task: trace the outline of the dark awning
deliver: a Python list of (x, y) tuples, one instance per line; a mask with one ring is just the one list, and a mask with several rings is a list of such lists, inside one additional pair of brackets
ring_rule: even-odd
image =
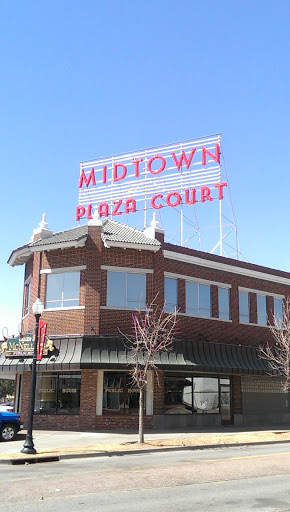
[[(229, 344), (210, 343), (205, 341), (196, 341), (175, 340), (172, 350), (157, 355), (156, 364), (160, 369), (176, 371), (184, 370), (188, 371), (239, 374), (268, 374), (270, 370), (266, 361), (260, 358), (259, 351), (252, 347), (245, 347)], [(82, 337), (54, 339), (55, 351), (37, 363), (38, 371), (93, 369), (101, 368), (126, 369), (131, 361), (131, 353), (121, 337), (101, 336), (86, 336)], [(20, 372), (30, 370), (32, 358), (6, 358), (3, 353), (0, 357), (0, 372)]]
[[(37, 371), (69, 370), (80, 369), (80, 364), (82, 351), (83, 339), (82, 337), (72, 338), (63, 338), (54, 340), (55, 350), (47, 356), (44, 356), (42, 360), (37, 362)], [(17, 372), (28, 371), (31, 369), (32, 357), (6, 357), (4, 352), (0, 357), (0, 372), (8, 373), (9, 372)]]

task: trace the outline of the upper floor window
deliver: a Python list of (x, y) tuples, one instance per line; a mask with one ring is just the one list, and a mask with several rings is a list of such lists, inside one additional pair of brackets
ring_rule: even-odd
[(281, 325), (283, 321), (283, 302), (281, 298), (274, 297), (274, 314), (275, 320), (278, 325)]
[(267, 325), (267, 311), (266, 300), (266, 296), (264, 295), (257, 294), (257, 323), (260, 325)]
[(194, 282), (186, 281), (186, 313), (187, 313), (199, 316), (210, 317), (211, 315), (211, 290), (210, 285), (203, 284)]
[(29, 278), (29, 280), (25, 283), (24, 288), (24, 293), (23, 312), (23, 316), (26, 316), (29, 312), (30, 301), (31, 283), (31, 278)]
[(178, 283), (177, 279), (165, 277), (164, 289), (165, 307), (165, 311), (172, 312), (174, 312), (178, 307)]
[(107, 271), (107, 306), (110, 306), (141, 309), (146, 307), (146, 274), (134, 273), (127, 272)]
[(249, 293), (247, 292), (239, 291), (239, 314), (240, 322), (247, 323), (251, 322), (250, 321), (249, 299)]
[(229, 300), (230, 296), (228, 288), (224, 288), (220, 287), (218, 289), (218, 300), (219, 318), (222, 319), (226, 320), (230, 320), (230, 304)]
[(52, 273), (47, 275), (46, 299), (45, 308), (59, 308), (79, 306), (80, 277), (80, 271), (71, 271), (73, 272)]

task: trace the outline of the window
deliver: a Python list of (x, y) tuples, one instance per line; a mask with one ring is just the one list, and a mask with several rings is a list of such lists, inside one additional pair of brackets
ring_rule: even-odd
[(266, 296), (264, 295), (257, 294), (257, 323), (260, 325), (267, 325), (267, 313), (266, 300)]
[[(138, 414), (139, 408), (139, 391), (137, 387), (132, 384), (132, 378), (130, 374), (123, 373), (111, 373), (105, 372), (104, 375), (103, 398), (103, 414), (114, 415)], [(144, 396), (144, 409), (146, 400)]]
[(210, 317), (211, 315), (211, 290), (210, 285), (186, 281), (186, 313), (187, 313), (199, 316)]
[(219, 287), (218, 290), (218, 297), (219, 317), (221, 319), (230, 320), (230, 306), (229, 299), (230, 297), (228, 288), (223, 288)]
[(249, 308), (249, 296), (248, 292), (244, 292), (240, 291), (239, 294), (239, 314), (240, 322), (247, 323), (251, 322), (250, 321)]
[(80, 404), (81, 373), (64, 372), (60, 373), (54, 372), (56, 373), (37, 373), (35, 409), (36, 413), (45, 414), (79, 414)]
[(279, 326), (280, 325), (281, 325), (283, 321), (283, 303), (281, 298), (274, 297), (274, 314), (275, 320)]
[(79, 306), (80, 275), (80, 271), (74, 271), (73, 272), (55, 273), (47, 274), (46, 302), (45, 307), (48, 308), (59, 308)]
[(177, 279), (171, 278), (165, 278), (165, 284), (164, 282), (165, 291), (164, 289), (165, 303), (165, 311), (172, 312), (174, 312), (178, 307), (178, 283)]
[(31, 280), (29, 278), (29, 281), (25, 284), (24, 289), (24, 295), (23, 312), (23, 316), (25, 316), (29, 313), (30, 299), (31, 284)]
[(210, 413), (220, 413), (221, 401), (223, 398), (219, 392), (219, 384), (225, 385), (229, 386), (230, 382), (229, 378), (220, 379), (217, 377), (192, 377), (188, 376), (184, 377), (172, 376), (166, 376), (164, 381), (165, 389), (164, 398), (165, 414), (190, 414), (195, 413), (199, 414)]
[(107, 306), (124, 307), (124, 308), (141, 309), (146, 307), (146, 274), (120, 272), (108, 271), (107, 276)]

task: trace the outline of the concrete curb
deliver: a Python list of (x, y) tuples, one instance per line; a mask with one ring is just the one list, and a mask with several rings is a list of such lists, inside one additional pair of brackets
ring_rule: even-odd
[(270, 445), (290, 443), (290, 440), (284, 440), (282, 441), (263, 441), (251, 442), (231, 443), (207, 445), (192, 445), (168, 447), (162, 447), (150, 448), (135, 450), (113, 451), (103, 451), (83, 453), (74, 453), (54, 455), (49, 455), (27, 458), (0, 459), (0, 464), (21, 465), (48, 462), (57, 462), (61, 460), (97, 457), (110, 457), (132, 455), (142, 455), (150, 453), (156, 453), (194, 450), (195, 451), (199, 450), (223, 448), (229, 448), (245, 446), (253, 446)]

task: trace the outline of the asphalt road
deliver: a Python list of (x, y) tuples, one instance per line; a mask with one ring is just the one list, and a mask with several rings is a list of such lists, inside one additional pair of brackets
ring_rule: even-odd
[(265, 512), (290, 511), (290, 444), (275, 445), (182, 451), (132, 456), (128, 455), (108, 457), (67, 460), (59, 462), (20, 466), (0, 465), (0, 512), (15, 512), (77, 512), (82, 510), (88, 512), (144, 512), (149, 510), (160, 512), (208, 512), (261, 511)]

